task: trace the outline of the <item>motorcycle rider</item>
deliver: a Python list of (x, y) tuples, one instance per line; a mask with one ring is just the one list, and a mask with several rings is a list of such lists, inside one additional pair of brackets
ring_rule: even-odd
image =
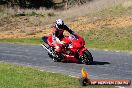
[[(60, 52), (61, 51), (61, 47), (64, 46), (66, 46), (66, 44), (64, 44), (64, 42), (62, 40), (64, 37), (63, 33), (64, 31), (65, 30), (69, 32), (69, 33), (74, 35), (74, 32), (63, 23), (65, 22), (61, 19), (57, 19), (55, 23), (55, 25), (54, 23), (52, 30), (53, 28), (53, 33), (52, 38), (53, 44), (55, 47), (55, 51)], [(59, 44), (60, 44), (60, 45), (59, 46)]]

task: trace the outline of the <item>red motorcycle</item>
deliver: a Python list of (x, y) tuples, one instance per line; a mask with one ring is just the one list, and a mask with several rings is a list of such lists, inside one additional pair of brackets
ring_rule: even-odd
[(42, 47), (48, 51), (48, 53), (49, 57), (53, 59), (53, 60), (57, 62), (64, 61), (70, 61), (78, 63), (79, 62), (80, 64), (80, 62), (89, 65), (87, 64), (92, 64), (93, 62), (93, 58), (91, 54), (88, 50), (88, 49), (84, 47), (85, 43), (84, 39), (78, 35), (76, 34), (72, 35), (72, 34), (68, 36), (65, 36), (62, 40), (67, 46), (61, 48), (61, 54), (60, 52), (56, 52), (54, 46), (52, 42), (52, 36), (45, 36), (44, 35), (43, 40), (47, 45), (43, 44), (41, 44)]

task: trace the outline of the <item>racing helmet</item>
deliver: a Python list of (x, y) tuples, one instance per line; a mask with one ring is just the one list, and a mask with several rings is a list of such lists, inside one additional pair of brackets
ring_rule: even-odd
[(55, 27), (56, 25), (56, 29), (57, 28), (61, 30), (62, 30), (64, 25), (64, 21), (61, 19), (57, 19), (56, 22)]

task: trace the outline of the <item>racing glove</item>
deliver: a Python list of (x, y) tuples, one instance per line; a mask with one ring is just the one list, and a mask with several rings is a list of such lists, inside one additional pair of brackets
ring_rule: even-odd
[(56, 39), (57, 43), (61, 44), (65, 44), (61, 41), (60, 40), (60, 39), (56, 37)]

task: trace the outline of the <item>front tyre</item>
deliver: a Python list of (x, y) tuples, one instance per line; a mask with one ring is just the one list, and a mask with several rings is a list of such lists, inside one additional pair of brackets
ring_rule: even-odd
[(52, 56), (49, 52), (48, 54), (50, 58), (53, 58), (51, 59), (55, 62), (61, 62), (61, 61), (63, 58), (62, 54), (57, 52), (53, 51), (53, 55)]
[(87, 50), (86, 49), (83, 53), (83, 55), (81, 57), (81, 62), (87, 65), (89, 65), (93, 63), (93, 58), (91, 53)]
[(61, 62), (61, 61), (63, 58), (62, 54), (57, 52), (54, 53), (55, 56), (53, 58), (54, 62)]

